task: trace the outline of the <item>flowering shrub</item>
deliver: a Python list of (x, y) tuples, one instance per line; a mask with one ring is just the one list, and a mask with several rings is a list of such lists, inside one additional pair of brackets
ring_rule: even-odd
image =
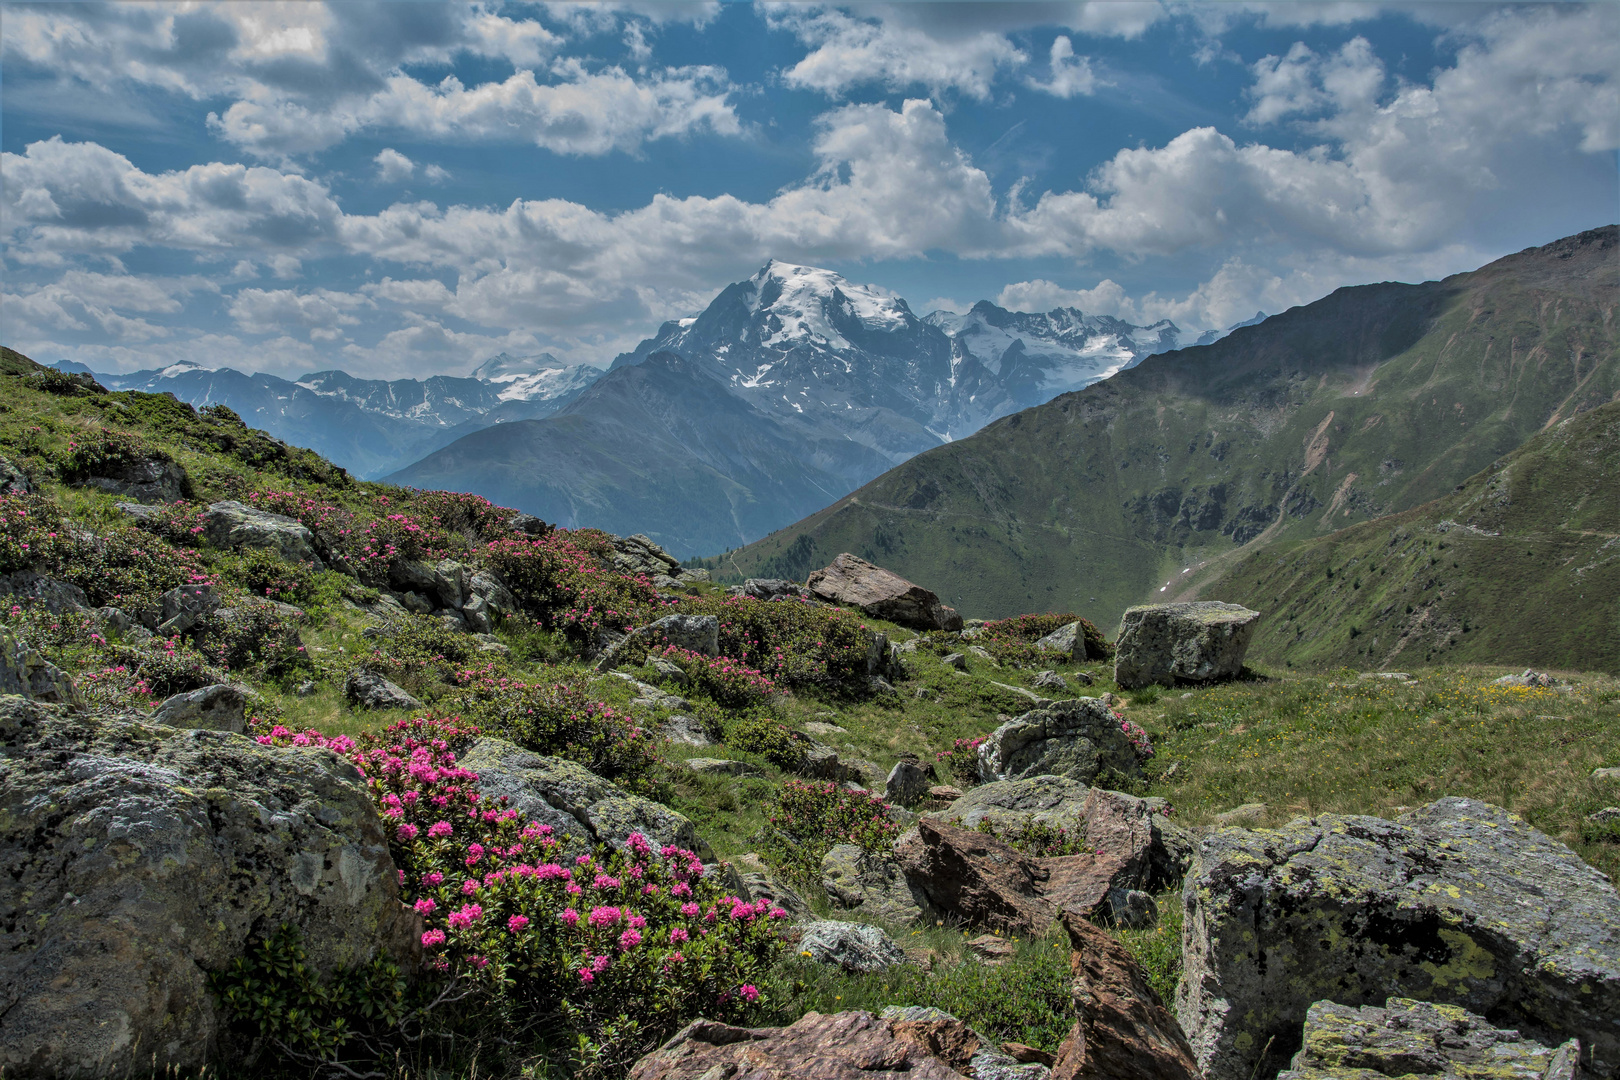
[(309, 658), (299, 637), (296, 619), (266, 600), (247, 599), (208, 614), (200, 621), (197, 633), (199, 651), (221, 667), (239, 671), (252, 671), (259, 675), (275, 677), (310, 664)]
[(1117, 713), (1113, 713), (1119, 721), (1122, 731), (1132, 746), (1139, 761), (1145, 761), (1153, 756), (1154, 750), (1147, 732), (1135, 722), (1126, 719)]
[(867, 692), (867, 660), (872, 636), (860, 619), (849, 612), (795, 600), (762, 601), (744, 596), (682, 600), (678, 606), (684, 613), (716, 615), (720, 624), (720, 653), (757, 670), (782, 687), (811, 686), (849, 693)]
[(765, 702), (775, 691), (774, 682), (762, 673), (724, 655), (712, 657), (671, 645), (653, 651), (652, 655), (675, 664), (686, 674), (693, 690), (706, 695), (716, 703), (729, 708), (744, 708)]
[(137, 528), (157, 536), (176, 546), (195, 547), (199, 544), (206, 527), (204, 520), (205, 508), (181, 499), (175, 503), (161, 505), (154, 508), (154, 513), (135, 522)]
[(417, 517), (444, 533), (460, 535), (472, 543), (481, 543), (508, 535), (511, 531), (507, 524), (515, 513), (512, 509), (495, 505), (483, 497), (471, 494), (436, 490), (417, 492), (411, 500), (411, 508)]
[(65, 481), (71, 483), (95, 476), (113, 476), (147, 459), (171, 460), (166, 453), (148, 446), (139, 435), (105, 429), (75, 435), (70, 441), (66, 451), (56, 462), (59, 473)]
[(503, 677), (490, 666), (458, 672), (463, 687), (453, 698), (454, 707), (472, 722), (539, 754), (566, 757), (631, 791), (648, 791), (660, 763), (655, 739), (629, 715), (591, 697), (580, 675), (549, 683), (527, 683)]
[(834, 781), (808, 781), (793, 779), (783, 782), (767, 809), (767, 823), (760, 838), (764, 850), (789, 876), (805, 882), (817, 878), (823, 858), (837, 844), (854, 844), (867, 856), (886, 857), (900, 827), (889, 814), (890, 807), (875, 795), (851, 790)]
[(0, 495), (0, 572), (7, 573), (49, 561), (68, 543), (60, 510), (54, 502), (37, 495)]
[(759, 1003), (758, 985), (782, 946), (776, 928), (787, 913), (767, 902), (744, 902), (707, 877), (696, 854), (670, 845), (657, 849), (638, 833), (620, 847), (578, 851), (569, 840), (476, 793), (475, 775), (455, 765), (456, 755), (479, 731), (452, 719), (406, 720), (353, 739), (275, 728), (257, 738), (268, 745), (322, 745), (345, 755), (360, 771), (388, 832), (404, 896), (424, 921), (422, 941), (431, 978), (461, 980), (490, 1001), (540, 1017), (559, 1016), (586, 1041), (587, 1056), (603, 1068), (621, 1066), (657, 1044), (694, 1015), (741, 1020)]
[(972, 739), (957, 738), (950, 749), (936, 752), (936, 759), (943, 764), (953, 778), (964, 787), (971, 787), (979, 784), (978, 759), (978, 749), (988, 736), (979, 736)]
[(506, 538), (488, 543), (482, 555), (524, 605), (546, 628), (563, 632), (577, 645), (593, 645), (601, 631), (623, 632), (644, 621), (662, 605), (650, 580), (643, 575), (628, 576), (605, 567), (603, 560), (611, 547), (605, 535), (594, 530), (556, 531), (541, 537)]

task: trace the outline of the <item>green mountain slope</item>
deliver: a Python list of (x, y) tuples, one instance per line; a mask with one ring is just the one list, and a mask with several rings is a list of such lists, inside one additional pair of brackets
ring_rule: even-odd
[(812, 517), (705, 564), (725, 575), (801, 577), (845, 549), (863, 555), (937, 590), (968, 616), (995, 617), (1035, 608), (1074, 611), (1110, 626), (1126, 605), (1181, 592), (1181, 575), (1252, 546), (1311, 537), (1430, 502), (1563, 417), (1612, 401), (1620, 392), (1620, 329), (1616, 325), (1618, 230), (1611, 225), (1526, 251), (1440, 282), (1354, 286), (1236, 332), (1216, 344), (1157, 356), (1102, 383), (996, 422), (974, 436), (917, 456)]
[(1250, 653), (1265, 662), (1317, 667), (1340, 664), (1362, 667), (1459, 663), (1499, 663), (1620, 672), (1620, 403), (1612, 403), (1564, 420), (1465, 483), (1459, 491), (1411, 511), (1354, 526), (1317, 540), (1269, 545), (1245, 557), (1215, 582), (1190, 589), (1266, 611)]

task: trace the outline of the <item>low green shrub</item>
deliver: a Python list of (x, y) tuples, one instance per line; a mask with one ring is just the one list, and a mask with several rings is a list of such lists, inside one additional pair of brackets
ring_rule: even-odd
[(1139, 930), (1117, 929), (1111, 932), (1131, 953), (1141, 967), (1150, 984), (1167, 1006), (1173, 1008), (1182, 970), (1182, 931), (1184, 915), (1181, 893), (1179, 887), (1161, 893), (1155, 897), (1160, 917), (1158, 923), (1149, 928)]
[(719, 723), (723, 742), (728, 746), (745, 752), (759, 754), (772, 764), (785, 771), (797, 770), (804, 763), (806, 753), (803, 738), (766, 712), (751, 711), (740, 714), (721, 716)]
[[(1087, 846), (1087, 832), (1084, 822), (1079, 822), (1073, 830), (1028, 817), (1011, 826), (999, 826), (989, 819), (982, 819), (975, 827), (976, 831), (989, 835), (1026, 854), (1039, 857), (1053, 857), (1081, 854), (1090, 850)], [(955, 824), (962, 825), (962, 819), (957, 818)]]
[(214, 564), (218, 576), (237, 584), (250, 594), (263, 599), (296, 605), (308, 602), (314, 594), (315, 574), (312, 565), (287, 561), (271, 551), (261, 548), (248, 548)]
[(568, 758), (634, 792), (650, 791), (661, 765), (657, 741), (630, 716), (592, 698), (583, 676), (571, 673), (553, 682), (524, 682), (500, 676), (491, 668), (461, 672), (465, 683), (446, 703), (468, 721), (536, 753)]
[(883, 800), (869, 793), (851, 790), (834, 781), (810, 781), (789, 779), (780, 786), (767, 809), (767, 824), (759, 838), (762, 852), (789, 876), (801, 882), (817, 880), (823, 859), (835, 844), (854, 844), (868, 857), (885, 858), (900, 829)]
[(867, 661), (872, 635), (858, 616), (849, 612), (794, 600), (763, 601), (746, 597), (711, 597), (680, 600), (678, 609), (689, 614), (717, 616), (720, 626), (719, 653), (762, 673), (778, 686), (818, 688), (835, 693), (866, 695), (868, 691)]
[(91, 477), (114, 476), (148, 459), (171, 460), (167, 453), (149, 444), (138, 434), (102, 428), (91, 432), (76, 434), (56, 462), (58, 473), (65, 482), (75, 483)]
[(297, 619), (269, 601), (250, 597), (231, 598), (230, 606), (217, 609), (199, 621), (196, 634), (199, 652), (210, 657), (215, 664), (233, 671), (271, 678), (283, 676), (297, 669), (311, 667), (310, 659), (300, 638)]

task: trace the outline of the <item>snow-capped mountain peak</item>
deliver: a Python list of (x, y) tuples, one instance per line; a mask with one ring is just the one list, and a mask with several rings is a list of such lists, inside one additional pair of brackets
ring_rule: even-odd
[(852, 321), (868, 332), (894, 332), (904, 330), (917, 321), (903, 299), (877, 286), (854, 284), (833, 271), (772, 260), (748, 280), (748, 310), (761, 321), (760, 344), (778, 347), (803, 340), (839, 349), (852, 347), (845, 333)]
[(583, 388), (602, 374), (602, 369), (587, 365), (570, 365), (548, 353), (517, 357), (502, 352), (489, 358), (474, 369), (471, 377), (497, 388), (497, 397), (503, 401), (548, 401)]

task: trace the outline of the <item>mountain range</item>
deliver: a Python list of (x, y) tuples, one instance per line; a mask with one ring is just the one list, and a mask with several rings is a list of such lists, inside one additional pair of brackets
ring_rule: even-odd
[(970, 434), (990, 421), (1115, 374), (1160, 351), (1221, 335), (1187, 336), (1169, 321), (1143, 327), (1066, 308), (1042, 314), (1018, 314), (982, 301), (964, 315), (941, 311), (919, 319), (902, 299), (874, 286), (855, 285), (831, 271), (773, 260), (749, 279), (728, 286), (696, 317), (666, 322), (655, 335), (615, 359), (607, 374), (543, 419), (484, 428), (385, 478), (399, 484), (475, 491), (563, 524), (643, 531), (681, 558), (738, 546), (825, 505), (916, 454)]
[[(1072, 610), (1110, 627), (1129, 604), (1188, 595), (1240, 600), (1248, 585), (1228, 594), (1221, 578), (1233, 566), (1355, 525), (1431, 503), (1542, 431), (1620, 397), (1620, 247), (1613, 225), (1525, 251), (1441, 281), (1350, 286), (1202, 347), (1159, 354), (1096, 384), (991, 423), (973, 436), (917, 455), (825, 509), (744, 548), (704, 562), (719, 575), (802, 578), (844, 550), (862, 555), (924, 585), (950, 585), (947, 601), (969, 616), (992, 617), (1035, 609)], [(1620, 517), (1612, 486), (1603, 513)]]

